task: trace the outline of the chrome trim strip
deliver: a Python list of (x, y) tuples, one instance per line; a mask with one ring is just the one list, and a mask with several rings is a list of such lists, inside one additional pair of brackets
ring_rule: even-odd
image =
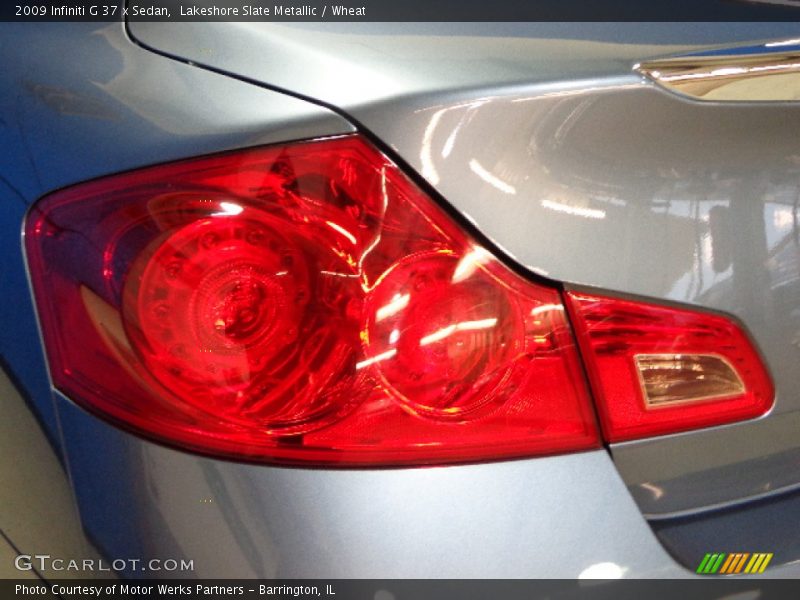
[(759, 45), (726, 49), (648, 61), (633, 66), (635, 70), (667, 89), (693, 99), (716, 102), (786, 102), (800, 100), (800, 40), (793, 39), (767, 43)]

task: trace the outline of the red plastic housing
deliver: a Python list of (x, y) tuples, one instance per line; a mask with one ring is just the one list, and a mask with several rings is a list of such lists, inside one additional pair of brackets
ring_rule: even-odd
[[(616, 442), (723, 424), (761, 416), (771, 408), (775, 396), (772, 381), (753, 344), (735, 322), (720, 315), (576, 292), (567, 292), (566, 299), (586, 365), (605, 440)], [(741, 385), (732, 393), (692, 400), (692, 386), (709, 386), (709, 380), (719, 372), (703, 372), (701, 361), (694, 364), (695, 373), (687, 371), (678, 390), (687, 396), (685, 401), (666, 402), (661, 405), (647, 404), (637, 357), (677, 357), (676, 364), (690, 357), (711, 357), (732, 370)]]
[(598, 447), (599, 441), (583, 372), (558, 290), (519, 277), (468, 235), (388, 159), (358, 135), (240, 151), (144, 169), (83, 184), (45, 197), (31, 211), (26, 226), (27, 254), (54, 385), (89, 411), (157, 441), (201, 452), (258, 461), (328, 465), (390, 465), (443, 463), (539, 455)]

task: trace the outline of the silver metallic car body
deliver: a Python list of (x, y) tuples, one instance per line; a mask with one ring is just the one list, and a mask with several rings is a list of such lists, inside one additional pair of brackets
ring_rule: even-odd
[[(645, 514), (663, 515), (742, 500), (800, 484), (800, 474), (792, 467), (800, 457), (800, 350), (800, 296), (792, 287), (800, 280), (797, 203), (800, 192), (800, 105), (789, 103), (697, 103), (659, 89), (632, 69), (637, 62), (670, 54), (687, 54), (691, 46), (558, 39), (557, 34), (622, 40), (679, 39), (687, 24), (596, 24), (592, 25), (468, 24), (432, 27), (409, 25), (317, 27), (262, 24), (194, 24), (190, 27), (134, 23), (131, 31), (140, 42), (158, 50), (306, 96), (341, 109), (390, 146), (486, 236), (524, 267), (559, 281), (706, 307), (735, 315), (751, 330), (775, 377), (778, 399), (772, 413), (761, 421), (616, 446), (612, 453)], [(755, 35), (754, 24), (703, 24), (705, 43), (735, 42), (735, 35)], [(729, 218), (729, 230), (712, 240), (708, 215), (720, 206)]]
[[(29, 149), (14, 172), (24, 177), (23, 163), (32, 163), (39, 185), (24, 189), (25, 203), (63, 185), (152, 163), (226, 149), (350, 131), (359, 124), (383, 141), (513, 260), (553, 279), (727, 311), (747, 324), (771, 365), (779, 393), (774, 411), (759, 421), (612, 447), (573, 455), (453, 467), (375, 470), (321, 470), (278, 468), (211, 460), (159, 446), (108, 426), (55, 392), (63, 449), (84, 530), (105, 556), (182, 557), (195, 559), (194, 577), (577, 577), (583, 574), (643, 577), (682, 577), (690, 574), (665, 552), (643, 515), (695, 511), (798, 485), (798, 372), (789, 326), (776, 327), (779, 287), (797, 281), (798, 252), (783, 243), (797, 233), (797, 221), (776, 220), (767, 228), (763, 208), (800, 192), (793, 157), (800, 155), (797, 106), (699, 106), (655, 88), (630, 70), (636, 60), (690, 50), (694, 46), (538, 40), (535, 30), (494, 25), (477, 34), (474, 25), (437, 29), (432, 26), (374, 26), (361, 30), (234, 24), (134, 24), (130, 29), (137, 42), (183, 60), (173, 60), (132, 44), (118, 24), (78, 32), (54, 24), (40, 32), (48, 52), (31, 53), (15, 67), (16, 78), (31, 80), (27, 98), (18, 98), (19, 134)], [(725, 206), (735, 221), (732, 266), (715, 272), (706, 220), (711, 206)], [(700, 36), (703, 45), (751, 38), (754, 32), (722, 27)], [(59, 46), (89, 57), (90, 69), (58, 54)], [(255, 82), (314, 99), (317, 104), (257, 86)], [(799, 573), (790, 565), (769, 570), (776, 576)]]

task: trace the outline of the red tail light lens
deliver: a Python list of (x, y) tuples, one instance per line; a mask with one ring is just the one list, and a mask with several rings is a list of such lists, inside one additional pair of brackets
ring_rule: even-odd
[(614, 442), (727, 423), (763, 415), (772, 405), (774, 392), (771, 380), (757, 352), (746, 335), (733, 321), (718, 315), (574, 292), (568, 292), (567, 298), (606, 440)]
[(210, 453), (256, 460), (324, 464), (400, 464), (468, 461), (586, 449), (599, 444), (579, 362), (558, 290), (520, 278), (469, 237), (383, 155), (357, 136), (249, 150), (150, 168), (81, 185), (44, 198), (30, 211), (25, 243), (55, 386), (87, 409), (159, 441)]

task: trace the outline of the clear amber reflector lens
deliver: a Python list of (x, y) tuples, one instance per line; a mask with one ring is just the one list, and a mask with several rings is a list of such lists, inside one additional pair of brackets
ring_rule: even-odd
[(718, 355), (684, 354), (657, 354), (653, 355), (638, 355), (634, 357), (645, 402), (648, 408), (657, 408), (684, 403), (690, 403), (740, 395), (746, 391), (741, 379), (727, 360)]

